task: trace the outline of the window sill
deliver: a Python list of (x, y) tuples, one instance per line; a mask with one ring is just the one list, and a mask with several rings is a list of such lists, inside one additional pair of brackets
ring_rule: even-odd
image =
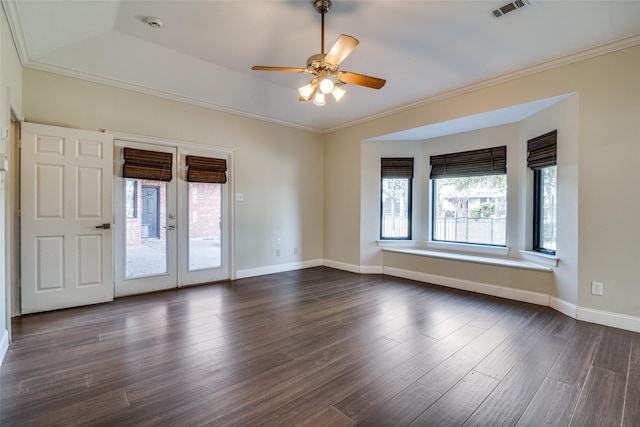
[(400, 246), (411, 247), (415, 246), (416, 242), (415, 240), (390, 240), (385, 239), (383, 240), (377, 240), (376, 242), (378, 246), (383, 248), (388, 247), (398, 247)]
[(557, 256), (553, 255), (545, 254), (538, 252), (521, 250), (520, 252), (524, 259), (537, 263), (542, 264), (553, 267), (557, 267), (559, 259)]
[(451, 252), (461, 252), (495, 256), (508, 256), (510, 249), (509, 247), (497, 246), (477, 245), (464, 243), (456, 243), (436, 241), (428, 241), (424, 244), (429, 248)]
[(470, 255), (421, 249), (401, 248), (383, 248), (383, 251), (388, 252), (400, 253), (428, 257), (450, 260), (482, 264), (521, 269), (543, 272), (551, 272), (554, 270), (550, 267), (527, 261), (515, 259), (497, 258), (486, 256)]

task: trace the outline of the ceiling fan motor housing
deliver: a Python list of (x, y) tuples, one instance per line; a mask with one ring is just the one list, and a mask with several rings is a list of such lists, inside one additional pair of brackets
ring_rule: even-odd
[(314, 3), (314, 7), (317, 12), (322, 14), (327, 13), (330, 9), (332, 4), (331, 0), (315, 0)]
[(330, 64), (325, 61), (325, 54), (320, 53), (310, 56), (307, 60), (307, 70), (313, 74), (317, 74), (321, 72), (334, 73), (337, 71), (338, 67), (337, 65)]

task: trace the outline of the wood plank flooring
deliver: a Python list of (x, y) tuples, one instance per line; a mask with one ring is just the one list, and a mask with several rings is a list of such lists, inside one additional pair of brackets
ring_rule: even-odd
[(322, 267), (120, 299), (106, 304), (14, 318), (14, 340), (0, 369), (0, 425), (5, 426), (119, 426), (140, 425), (194, 426), (203, 425), (230, 426), (349, 426), (354, 424), (376, 426), (640, 426), (640, 334), (577, 321), (547, 308), (379, 275), (358, 275)]

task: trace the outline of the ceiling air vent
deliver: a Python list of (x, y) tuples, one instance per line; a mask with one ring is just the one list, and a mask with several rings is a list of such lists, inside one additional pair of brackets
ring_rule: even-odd
[(530, 5), (529, 0), (517, 0), (506, 4), (490, 12), (494, 18), (498, 18), (508, 13), (526, 6)]

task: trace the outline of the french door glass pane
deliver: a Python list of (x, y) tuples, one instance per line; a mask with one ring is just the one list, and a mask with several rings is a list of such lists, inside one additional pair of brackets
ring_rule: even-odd
[(166, 182), (140, 179), (125, 179), (125, 185), (126, 235), (126, 279), (163, 274), (167, 272), (167, 229), (163, 226), (167, 223), (166, 218), (167, 209), (166, 205), (167, 195), (167, 187)]
[(189, 225), (188, 235), (189, 239), (188, 258), (189, 271), (221, 267), (221, 253), (220, 249), (221, 237), (222, 184), (188, 182), (188, 203)]

